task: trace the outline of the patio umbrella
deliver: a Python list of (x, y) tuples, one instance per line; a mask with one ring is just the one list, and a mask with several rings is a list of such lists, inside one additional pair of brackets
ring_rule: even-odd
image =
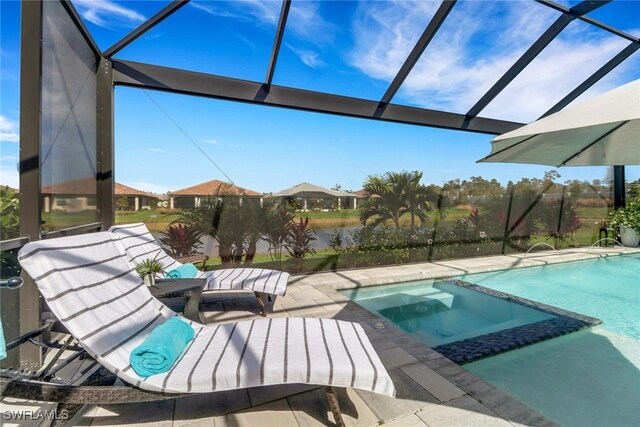
[(584, 102), (567, 108), (515, 130), (497, 137), (492, 142), (492, 152), (478, 162), (493, 162), (543, 164), (555, 166), (593, 166), (636, 165), (640, 164), (640, 80), (636, 80)]

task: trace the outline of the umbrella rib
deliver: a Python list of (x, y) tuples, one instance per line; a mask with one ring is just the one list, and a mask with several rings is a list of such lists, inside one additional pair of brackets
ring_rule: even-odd
[(558, 167), (565, 166), (570, 161), (584, 152), (614, 132), (621, 127), (629, 122), (629, 120), (624, 121), (595, 140), (586, 146), (581, 150), (571, 156), (559, 164)]
[(481, 161), (487, 160), (510, 149), (530, 140), (531, 139), (540, 134), (534, 134), (514, 144), (504, 148), (491, 154), (480, 160)]

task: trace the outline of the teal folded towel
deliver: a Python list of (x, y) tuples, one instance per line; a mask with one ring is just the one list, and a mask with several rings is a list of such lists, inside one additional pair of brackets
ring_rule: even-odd
[(1, 360), (5, 359), (7, 355), (6, 350), (5, 339), (3, 333), (2, 323), (0, 321), (0, 360)]
[(194, 264), (185, 264), (181, 266), (168, 272), (165, 277), (168, 278), (180, 279), (181, 278), (192, 278), (196, 277), (198, 271)]
[(175, 316), (156, 327), (153, 330), (143, 343), (133, 350), (130, 357), (130, 364), (134, 371), (141, 377), (146, 378), (150, 376), (168, 371), (185, 349), (187, 345), (194, 337), (194, 332), (193, 328), (179, 317)]

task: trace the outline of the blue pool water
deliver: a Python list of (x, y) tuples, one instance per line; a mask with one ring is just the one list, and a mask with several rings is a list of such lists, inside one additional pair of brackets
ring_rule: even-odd
[(400, 285), (382, 286), (342, 291), (349, 297), (365, 308), (386, 318), (422, 342), (433, 347), (537, 322), (552, 318), (553, 315), (488, 295), (464, 288), (448, 282), (428, 280)]
[(640, 256), (636, 255), (604, 257), (597, 260), (575, 262), (528, 268), (505, 270), (487, 273), (463, 275), (460, 279), (476, 284), (601, 319), (604, 323), (604, 327), (610, 331), (640, 340)]
[(461, 279), (487, 287), (602, 319), (602, 326), (568, 335), (464, 365), (466, 369), (505, 391), (546, 416), (564, 426), (640, 426), (640, 420), (640, 279), (640, 255), (627, 255), (588, 261), (479, 274), (465, 275)]

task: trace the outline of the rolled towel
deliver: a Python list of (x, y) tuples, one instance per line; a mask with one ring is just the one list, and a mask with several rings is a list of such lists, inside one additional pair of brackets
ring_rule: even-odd
[(175, 316), (156, 327), (153, 330), (141, 344), (132, 351), (130, 358), (130, 364), (134, 371), (141, 377), (146, 378), (150, 376), (168, 371), (185, 349), (187, 345), (193, 338), (195, 334), (193, 328), (188, 324), (177, 316)]
[(1, 360), (5, 359), (7, 355), (6, 350), (5, 340), (3, 332), (2, 324), (0, 321), (0, 360)]
[(179, 267), (168, 272), (165, 277), (168, 278), (180, 279), (181, 278), (192, 278), (196, 277), (198, 271), (194, 264), (184, 264)]

